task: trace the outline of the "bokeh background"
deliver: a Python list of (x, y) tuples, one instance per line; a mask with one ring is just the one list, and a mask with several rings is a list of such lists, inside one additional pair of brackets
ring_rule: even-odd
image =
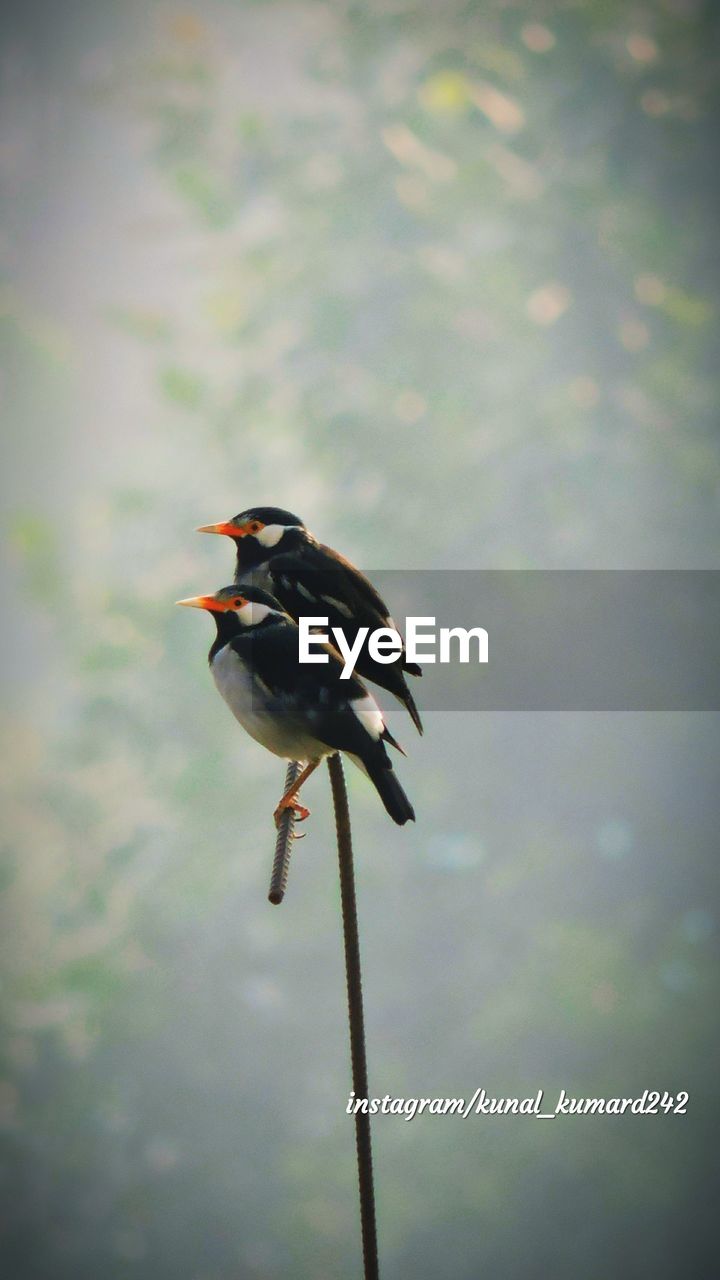
[[(338, 895), (326, 780), (312, 781), (310, 835), (296, 850), (288, 898), (279, 910), (265, 901), (282, 767), (244, 738), (214, 692), (204, 663), (212, 627), (171, 602), (230, 579), (231, 545), (192, 532), (253, 502), (284, 504), (366, 568), (708, 568), (717, 564), (720, 480), (717, 431), (717, 5), (704, 0), (366, 0), (173, 3), (29, 0), (4, 6), (2, 53), (3, 626), (2, 1137), (3, 1274), (14, 1279), (330, 1280), (359, 1273), (359, 1252)], [(411, 752), (400, 773), (419, 810), (414, 830), (392, 828), (360, 775), (352, 778), (373, 1093), (409, 1095), (556, 1092), (626, 1096), (650, 1087), (691, 1093), (687, 1116), (529, 1120), (379, 1119), (375, 1131), (381, 1250), (387, 1280), (712, 1275), (717, 1067), (717, 716), (708, 714), (428, 714), (422, 741), (393, 709), (392, 724)]]

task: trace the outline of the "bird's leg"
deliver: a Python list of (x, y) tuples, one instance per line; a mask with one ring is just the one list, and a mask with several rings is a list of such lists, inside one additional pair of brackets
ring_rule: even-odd
[(316, 760), (311, 762), (306, 766), (292, 785), (281, 798), (274, 812), (276, 828), (279, 824), (284, 810), (291, 808), (296, 812), (296, 821), (303, 821), (310, 815), (310, 810), (300, 804), (297, 797), (300, 788), (318, 766), (320, 761)]

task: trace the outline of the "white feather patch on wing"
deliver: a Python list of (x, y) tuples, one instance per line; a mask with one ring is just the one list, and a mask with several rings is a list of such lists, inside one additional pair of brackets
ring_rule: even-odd
[(382, 735), (384, 728), (384, 722), (382, 713), (378, 705), (369, 693), (362, 697), (351, 700), (350, 704), (353, 711), (363, 726), (374, 740), (378, 740)]
[(312, 594), (302, 583), (298, 582), (297, 587), (298, 592), (310, 602), (312, 603), (316, 603), (316, 598)]
[(352, 609), (344, 602), (336, 598), (329, 595), (323, 594), (319, 599), (332, 606), (341, 614), (348, 619), (352, 617)]
[(259, 531), (253, 535), (260, 544), (267, 548), (274, 547), (280, 540), (289, 526), (284, 526), (280, 524), (270, 524), (265, 526)]

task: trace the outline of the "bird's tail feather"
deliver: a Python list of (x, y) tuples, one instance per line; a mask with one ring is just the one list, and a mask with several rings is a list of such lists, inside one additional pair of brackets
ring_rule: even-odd
[(383, 742), (390, 744), (404, 756), (408, 755), (404, 749), (391, 733), (387, 726), (385, 724), (381, 737)]
[(423, 735), (423, 725), (416, 705), (413, 697), (408, 688), (405, 687), (400, 697), (410, 716), (419, 734)]
[(398, 779), (391, 767), (386, 762), (385, 765), (367, 770), (371, 779), (375, 786), (389, 816), (399, 825), (403, 825), (409, 820), (415, 820), (415, 812)]

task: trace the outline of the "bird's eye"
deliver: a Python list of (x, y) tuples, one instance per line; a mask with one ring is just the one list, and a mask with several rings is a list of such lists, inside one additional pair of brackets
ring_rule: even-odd
[(244, 602), (242, 598), (235, 599), (233, 607), (237, 609), (241, 608)]
[(251, 534), (258, 533), (263, 526), (260, 521), (255, 520), (250, 523), (249, 529)]

